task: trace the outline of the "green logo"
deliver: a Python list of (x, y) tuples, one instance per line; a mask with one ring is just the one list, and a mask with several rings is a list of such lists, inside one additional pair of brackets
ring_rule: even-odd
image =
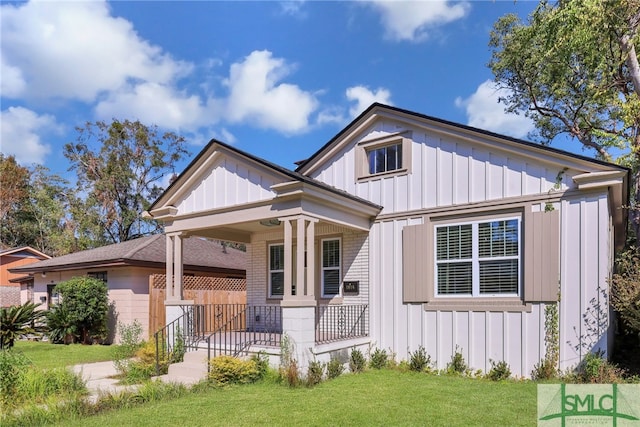
[(549, 385), (538, 385), (538, 426), (572, 426), (585, 425), (640, 426), (640, 384), (559, 384)]

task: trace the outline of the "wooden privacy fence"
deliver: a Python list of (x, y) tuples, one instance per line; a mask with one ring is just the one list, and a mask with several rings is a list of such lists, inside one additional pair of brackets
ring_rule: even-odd
[[(183, 276), (183, 295), (185, 300), (193, 300), (195, 304), (200, 305), (225, 304), (246, 304), (246, 278), (231, 278), (200, 276)], [(166, 315), (164, 302), (166, 293), (166, 276), (163, 274), (154, 274), (149, 276), (149, 332), (150, 336), (166, 324)]]

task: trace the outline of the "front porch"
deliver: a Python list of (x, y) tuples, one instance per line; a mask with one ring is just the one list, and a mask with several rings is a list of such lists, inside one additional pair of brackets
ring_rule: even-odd
[[(299, 307), (283, 307), (279, 305), (208, 304), (204, 305), (185, 305), (179, 306), (183, 314), (153, 335), (158, 349), (157, 362), (170, 359), (171, 354), (177, 351), (193, 351), (201, 349), (207, 350), (207, 360), (223, 354), (238, 357), (263, 352), (272, 357), (280, 357), (284, 334), (300, 332), (304, 335), (309, 332), (313, 335), (313, 345), (308, 349), (312, 356), (322, 352), (346, 349), (365, 342), (369, 335), (369, 313), (367, 304), (329, 305), (319, 305), (307, 308), (306, 313), (313, 313), (314, 326), (310, 331), (303, 327), (292, 327), (290, 332), (282, 328), (287, 322), (287, 317), (295, 316)], [(304, 320), (297, 318), (291, 319), (300, 325), (304, 325)]]

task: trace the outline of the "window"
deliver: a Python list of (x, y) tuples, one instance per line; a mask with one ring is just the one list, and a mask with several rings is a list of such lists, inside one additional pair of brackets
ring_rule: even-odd
[(367, 151), (367, 156), (369, 168), (369, 173), (370, 175), (397, 170), (402, 168), (402, 143), (396, 143), (398, 144), (388, 145), (368, 150)]
[(89, 277), (101, 280), (102, 281), (105, 283), (107, 283), (107, 272), (105, 271), (101, 271), (97, 272), (88, 272), (87, 275)]
[(356, 180), (381, 179), (391, 176), (409, 174), (411, 166), (412, 132), (406, 130), (399, 132), (386, 135), (378, 138), (366, 139), (358, 142), (355, 154), (355, 176)]
[(341, 247), (341, 240), (336, 238), (337, 239), (328, 239), (322, 240), (322, 258), (321, 262), (322, 266), (321, 270), (322, 296), (325, 297), (332, 297), (340, 294), (341, 273)]
[(435, 279), (437, 296), (518, 296), (520, 292), (520, 249), (521, 245), (520, 230), (520, 217), (489, 220), (439, 226), (435, 226), (435, 252), (436, 264)]
[(269, 246), (269, 293), (271, 297), (282, 297), (284, 294), (284, 244), (274, 244)]

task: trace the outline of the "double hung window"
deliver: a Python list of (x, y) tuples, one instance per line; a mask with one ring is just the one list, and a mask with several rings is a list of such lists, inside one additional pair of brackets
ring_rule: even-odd
[(475, 297), (494, 296), (520, 296), (521, 264), (521, 235), (520, 217), (510, 218), (486, 220), (435, 226), (435, 270), (436, 296), (471, 296)]
[(322, 297), (332, 297), (340, 294), (341, 274), (341, 240), (337, 238), (322, 240), (322, 254), (321, 269)]

